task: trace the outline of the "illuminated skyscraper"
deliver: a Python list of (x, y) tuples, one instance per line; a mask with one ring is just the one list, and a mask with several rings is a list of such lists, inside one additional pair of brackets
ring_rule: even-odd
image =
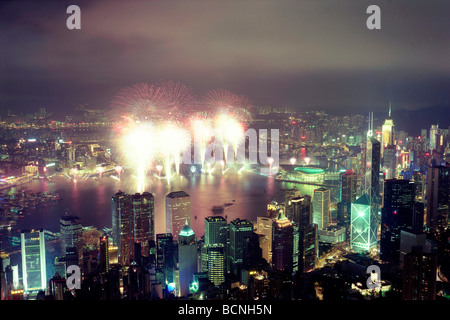
[(134, 242), (141, 243), (141, 252), (143, 256), (149, 256), (149, 241), (155, 239), (154, 228), (154, 198), (152, 194), (147, 192), (143, 192), (142, 194), (136, 193), (131, 198), (132, 212), (134, 219), (134, 228), (133, 232), (134, 236)]
[(157, 269), (161, 271), (163, 270), (164, 266), (164, 247), (169, 244), (173, 244), (173, 238), (172, 234), (164, 233), (166, 234), (158, 234), (156, 235), (157, 255)]
[(362, 194), (366, 194), (369, 200), (369, 204), (371, 208), (371, 218), (375, 218), (379, 222), (379, 207), (381, 203), (380, 198), (380, 167), (381, 163), (380, 158), (380, 143), (373, 135), (373, 120), (371, 114), (369, 122), (369, 128), (367, 136), (366, 151), (366, 164), (365, 171), (364, 180), (362, 184), (363, 190)]
[(330, 213), (330, 190), (322, 187), (314, 190), (313, 201), (313, 223), (317, 224), (319, 230), (329, 227)]
[(434, 166), (428, 168), (427, 179), (427, 189), (426, 196), (427, 208), (426, 221), (427, 227), (431, 230), (436, 230), (438, 226), (439, 214), (448, 214), (448, 210), (450, 201), (450, 166)]
[(178, 240), (178, 236), (185, 224), (186, 219), (190, 225), (191, 220), (190, 199), (190, 195), (183, 191), (178, 191), (169, 193), (166, 197), (166, 233), (171, 233), (176, 241)]
[(223, 284), (225, 277), (225, 265), (226, 249), (223, 244), (213, 244), (206, 247), (207, 253), (207, 265), (208, 279), (216, 286)]
[(293, 271), (293, 226), (292, 224), (281, 211), (278, 216), (273, 220), (273, 225), (272, 230), (273, 234), (272, 239), (272, 266), (277, 270), (286, 270)]
[(205, 237), (205, 245), (220, 244), (226, 245), (227, 239), (227, 222), (225, 218), (221, 216), (209, 216), (211, 217), (206, 217), (204, 222), (205, 228), (204, 239)]
[(229, 255), (231, 272), (236, 276), (240, 275), (241, 268), (245, 258), (244, 255), (246, 242), (245, 238), (250, 237), (253, 231), (253, 224), (248, 220), (241, 220), (239, 218), (230, 222), (229, 237), (230, 245)]
[(341, 174), (341, 194), (340, 201), (345, 203), (349, 203), (353, 202), (356, 198), (357, 188), (357, 175), (351, 170)]
[(381, 260), (389, 262), (399, 262), (400, 256), (400, 234), (401, 230), (413, 231), (414, 218), (414, 191), (415, 189), (413, 181), (408, 180), (389, 179), (384, 181), (384, 185), (381, 227), (380, 254)]
[(368, 194), (364, 194), (351, 204), (351, 229), (350, 238), (351, 250), (359, 252), (364, 251), (368, 251), (376, 247), (377, 243), (377, 235), (378, 221), (371, 211), (370, 200)]
[(382, 126), (382, 136), (381, 143), (382, 141), (381, 155), (383, 158), (384, 152), (384, 147), (389, 146), (393, 146), (394, 144), (394, 125), (393, 120), (391, 117), (391, 104), (389, 107), (389, 113), (388, 118), (387, 118)]
[(44, 229), (38, 230), (23, 230), (21, 233), (21, 244), (22, 266), (22, 272), (24, 291), (27, 292), (45, 290), (47, 286), (46, 263), (46, 255)]
[(99, 247), (100, 267), (101, 273), (104, 274), (108, 273), (109, 269), (109, 242), (107, 236), (101, 236), (99, 242)]
[(189, 285), (193, 280), (193, 276), (197, 271), (197, 244), (195, 238), (195, 234), (186, 221), (186, 223), (179, 235), (178, 246), (178, 259), (179, 279), (179, 283), (178, 296), (185, 297), (189, 294)]
[(383, 161), (383, 170), (385, 174), (385, 179), (391, 179), (396, 177), (397, 151), (396, 147), (390, 145), (383, 148), (384, 152)]
[(318, 228), (317, 224), (312, 223), (312, 201), (311, 196), (306, 196), (291, 198), (290, 203), (293, 207), (293, 239), (299, 243), (293, 243), (293, 271), (296, 272), (304, 273), (314, 270), (317, 261), (318, 251)]
[(429, 137), (430, 145), (430, 149), (431, 151), (436, 149), (437, 145), (437, 142), (436, 135), (438, 135), (439, 131), (439, 126), (437, 125), (432, 125), (430, 129), (430, 139)]
[(67, 215), (60, 218), (60, 223), (61, 245), (62, 253), (65, 254), (67, 247), (76, 247), (79, 255), (79, 265), (80, 265), (82, 257), (83, 240), (82, 237), (83, 232), (80, 218), (76, 216), (71, 216)]
[(264, 236), (260, 241), (260, 246), (262, 250), (262, 256), (270, 265), (272, 262), (272, 223), (273, 219), (268, 217), (257, 217), (257, 226), (258, 234)]
[(129, 265), (131, 259), (133, 259), (135, 251), (134, 246), (135, 243), (140, 243), (141, 247), (141, 252), (144, 256), (148, 256), (149, 252), (149, 241), (154, 239), (154, 199), (152, 194), (147, 192), (140, 194), (129, 195), (120, 191), (112, 197), (112, 232), (114, 245), (118, 246), (119, 262), (123, 265)]
[(114, 245), (118, 247), (119, 264), (128, 265), (130, 261), (130, 258), (133, 246), (133, 238), (132, 234), (133, 220), (129, 195), (119, 190), (112, 198), (112, 232)]

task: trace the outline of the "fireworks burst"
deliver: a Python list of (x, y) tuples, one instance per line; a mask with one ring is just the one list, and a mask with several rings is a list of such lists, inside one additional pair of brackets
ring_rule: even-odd
[(156, 142), (160, 143), (156, 147), (165, 172), (165, 175), (168, 181), (170, 181), (172, 174), (172, 166), (175, 165), (175, 170), (178, 176), (180, 167), (181, 159), (181, 155), (186, 149), (190, 147), (190, 136), (188, 132), (182, 128), (178, 127), (171, 123), (167, 123), (157, 128), (156, 136), (158, 137)]
[(209, 112), (211, 112), (217, 116), (218, 115), (226, 114), (234, 118), (238, 121), (247, 124), (252, 120), (251, 113), (252, 105), (250, 101), (244, 96), (235, 94), (227, 90), (221, 89), (216, 89), (208, 91), (203, 100), (204, 104)]
[[(209, 91), (200, 102), (194, 96), (191, 89), (179, 82), (171, 81), (161, 81), (155, 84), (139, 83), (121, 90), (113, 100), (111, 116), (115, 124), (113, 129), (114, 149), (118, 151), (118, 162), (131, 169), (137, 183), (137, 192), (145, 191), (148, 174), (154, 168), (158, 171), (158, 178), (165, 177), (169, 183), (172, 177), (173, 166), (178, 176), (182, 159), (181, 155), (191, 147), (191, 136), (195, 137), (195, 142), (200, 148), (200, 159), (202, 166), (205, 162), (205, 152), (209, 143), (213, 140), (213, 135), (219, 135), (223, 142), (225, 155), (229, 145), (233, 147), (235, 153), (244, 136), (244, 128), (251, 119), (251, 114), (248, 110), (251, 105), (247, 98), (232, 93), (223, 89)], [(116, 171), (120, 179), (122, 167), (117, 165)], [(221, 169), (224, 173), (224, 163)]]

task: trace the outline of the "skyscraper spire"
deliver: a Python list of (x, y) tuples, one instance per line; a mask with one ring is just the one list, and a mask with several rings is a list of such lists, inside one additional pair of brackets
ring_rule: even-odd
[(369, 112), (368, 129), (367, 136), (372, 136), (373, 134), (373, 112)]
[(391, 116), (391, 100), (389, 103), (389, 119)]

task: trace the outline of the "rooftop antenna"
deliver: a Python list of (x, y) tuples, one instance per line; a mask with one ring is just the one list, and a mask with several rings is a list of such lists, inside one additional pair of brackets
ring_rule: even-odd
[(373, 112), (369, 112), (368, 130), (367, 136), (372, 136), (373, 134)]
[(391, 117), (391, 100), (389, 103), (389, 117)]

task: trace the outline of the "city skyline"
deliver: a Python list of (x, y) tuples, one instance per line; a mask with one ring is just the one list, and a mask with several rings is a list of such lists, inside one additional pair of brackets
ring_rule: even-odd
[[(423, 300), (450, 302), (450, 68), (448, 57), (450, 21), (447, 16), (450, 4), (441, 0), (397, 2), (382, 0), (376, 4), (346, 0), (337, 3), (317, 1), (221, 0), (41, 1), (0, 1), (0, 156), (0, 300), (166, 301), (167, 315), (272, 314), (279, 317), (278, 301), (289, 301), (297, 311), (302, 301), (380, 301)], [(203, 299), (222, 308), (192, 306)]]

